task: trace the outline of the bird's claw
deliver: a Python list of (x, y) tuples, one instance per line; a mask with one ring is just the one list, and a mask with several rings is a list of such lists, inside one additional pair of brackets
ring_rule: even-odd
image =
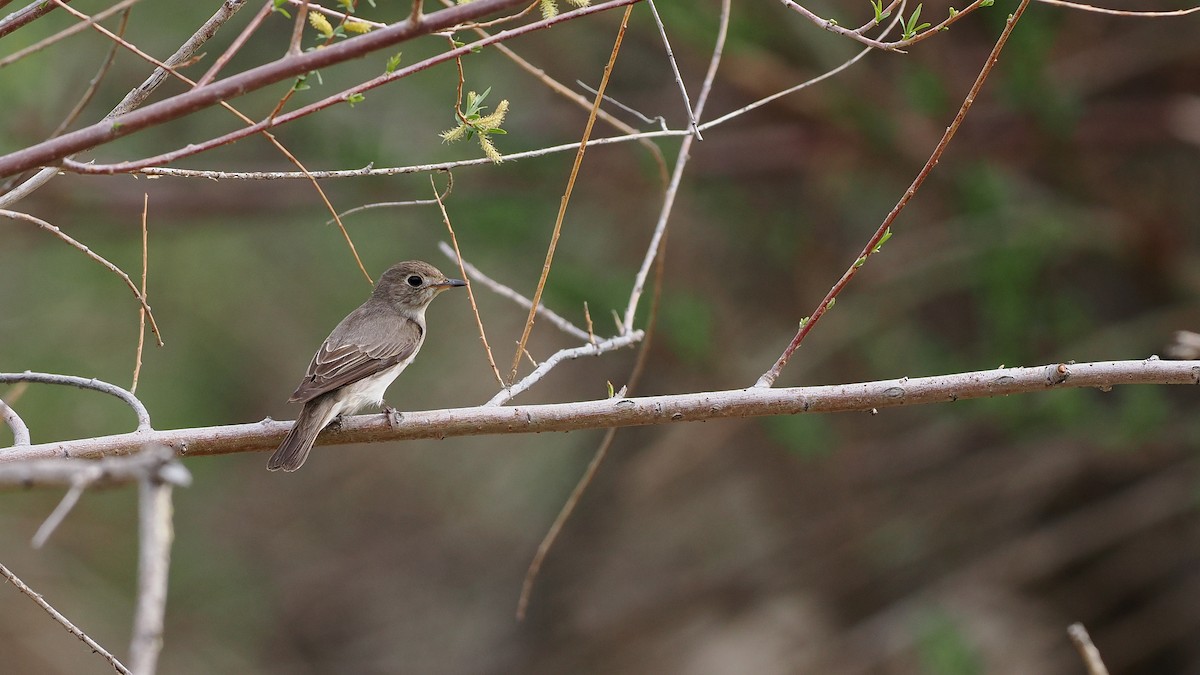
[(403, 422), (403, 414), (397, 409), (389, 405), (385, 405), (383, 408), (383, 413), (385, 416), (389, 425), (394, 428), (398, 427)]

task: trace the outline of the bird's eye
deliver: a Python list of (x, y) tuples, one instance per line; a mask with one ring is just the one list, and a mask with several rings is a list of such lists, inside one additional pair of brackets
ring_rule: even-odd
[(423, 284), (423, 280), (421, 276), (417, 275), (410, 275), (406, 281), (410, 286), (415, 288), (419, 287)]

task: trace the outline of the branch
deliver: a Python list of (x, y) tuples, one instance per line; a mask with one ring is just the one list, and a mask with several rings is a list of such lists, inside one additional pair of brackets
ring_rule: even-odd
[[(1123, 384), (1200, 384), (1200, 361), (1163, 361), (1153, 357), (1143, 360), (1071, 364), (1063, 363), (1027, 368), (1007, 368), (920, 378), (907, 378), (850, 384), (772, 389), (761, 388), (512, 407), (493, 406), (405, 413), (401, 422), (393, 426), (384, 414), (348, 417), (341, 430), (331, 430), (320, 435), (318, 445), (328, 445), (480, 435), (565, 431), (763, 416), (841, 412), (867, 412), (885, 408), (1040, 392), (1051, 389), (1096, 388), (1104, 391)], [(0, 463), (57, 457), (95, 458), (133, 453), (148, 443), (167, 445), (184, 457), (275, 450), (292, 424), (267, 419), (257, 423), (163, 431), (138, 432), (14, 448), (0, 454)]]
[(103, 457), (99, 459), (81, 459), (61, 457), (0, 465), (0, 488), (20, 488), (82, 485), (86, 487), (108, 487), (138, 482), (149, 476), (154, 476), (157, 480), (182, 487), (189, 485), (192, 478), (186, 469), (174, 459), (174, 452), (162, 446), (152, 446), (131, 455)]
[(141, 480), (139, 486), (139, 534), (138, 589), (130, 651), (130, 669), (133, 675), (154, 675), (161, 647), (166, 604), (171, 545), (173, 538), (171, 484), (148, 476)]
[(641, 340), (644, 335), (643, 331), (639, 330), (622, 336), (616, 337), (593, 344), (587, 344), (579, 347), (560, 350), (540, 364), (528, 375), (518, 382), (498, 392), (485, 406), (500, 406), (529, 388), (535, 383), (541, 379), (560, 363), (566, 360), (571, 360), (584, 356), (594, 356), (635, 344)]
[(28, 428), (15, 410), (0, 400), (0, 416), (9, 427), (12, 432), (14, 439), (14, 445), (18, 446), (31, 444)]
[(911, 184), (868, 241), (856, 260), (850, 265), (810, 315), (801, 320), (797, 333), (776, 361), (756, 382), (755, 387), (769, 387), (773, 385), (792, 356), (807, 335), (832, 306), (837, 297), (871, 255), (875, 254), (890, 235), (890, 227), (902, 211), (916, 194), (939, 161), (945, 149), (956, 133), (976, 99), (1017, 22), (1028, 5), (1029, 0), (1022, 0), (1013, 14), (1009, 15), (1005, 26), (953, 120), (935, 147), (930, 156)]
[(1079, 653), (1089, 675), (1109, 675), (1109, 672), (1102, 660), (1099, 650), (1095, 646), (1082, 623), (1074, 623), (1068, 627), (1067, 631), (1070, 639)]
[(89, 389), (109, 394), (118, 398), (132, 408), (138, 420), (138, 432), (148, 431), (152, 429), (149, 413), (139, 399), (132, 393), (115, 385), (93, 378), (89, 379), (75, 376), (40, 373), (26, 371), (22, 373), (0, 373), (0, 383), (28, 382), (48, 384), (67, 385), (85, 389)]
[(35, 0), (34, 2), (0, 20), (0, 39), (55, 9), (57, 5), (46, 0)]
[(34, 591), (6, 567), (0, 563), (0, 575), (7, 579), (19, 591), (27, 596), (46, 612), (69, 632), (87, 645), (92, 650), (107, 660), (117, 672), (123, 675), (130, 675), (130, 671), (112, 654), (101, 646), (47, 602), (43, 598), (41, 594)]
[[(439, 242), (439, 250), (457, 264), (461, 265), (468, 274), (472, 282), (478, 282), (487, 287), (498, 295), (509, 299), (525, 309), (529, 309), (533, 302), (513, 289), (494, 280), (489, 277), (472, 264), (459, 258), (453, 248), (445, 242)], [(585, 331), (551, 310), (543, 304), (539, 304), (537, 311), (541, 316), (569, 335), (585, 341), (589, 341), (593, 338)]]
[(0, 178), (32, 168), (52, 163), (72, 154), (94, 147), (168, 120), (177, 118), (290, 78), (366, 55), (418, 36), (444, 30), (464, 22), (520, 4), (525, 0), (476, 0), (421, 17), (419, 23), (409, 19), (384, 29), (369, 32), (321, 49), (283, 58), (84, 128), (0, 157)]

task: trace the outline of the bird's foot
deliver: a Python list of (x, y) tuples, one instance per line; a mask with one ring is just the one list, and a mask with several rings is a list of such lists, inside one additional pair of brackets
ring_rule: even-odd
[(398, 427), (403, 422), (403, 414), (397, 409), (389, 405), (383, 405), (383, 413), (389, 425), (394, 428)]
[(339, 431), (342, 429), (344, 422), (344, 418), (343, 414), (339, 414), (334, 417), (327, 426), (326, 428), (335, 431)]

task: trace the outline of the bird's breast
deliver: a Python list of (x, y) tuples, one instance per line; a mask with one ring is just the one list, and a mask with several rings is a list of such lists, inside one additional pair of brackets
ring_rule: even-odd
[(405, 361), (378, 373), (342, 387), (339, 392), (339, 414), (352, 414), (364, 408), (381, 405), (387, 388), (412, 361), (411, 357)]

